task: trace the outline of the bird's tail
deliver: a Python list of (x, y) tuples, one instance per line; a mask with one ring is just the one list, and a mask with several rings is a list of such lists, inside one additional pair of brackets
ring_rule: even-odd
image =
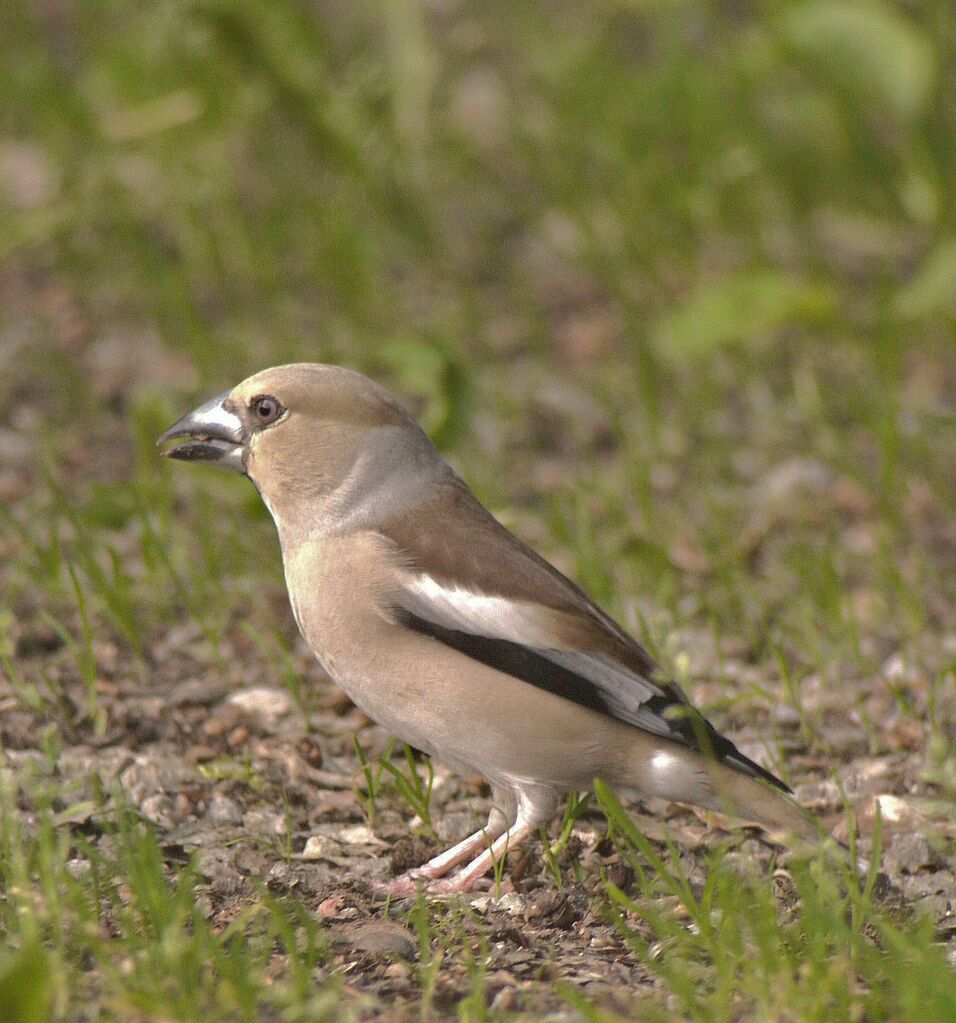
[(747, 821), (753, 821), (775, 835), (779, 835), (791, 845), (795, 839), (802, 843), (818, 844), (822, 836), (821, 830), (796, 801), (782, 791), (722, 763), (705, 759), (702, 765), (709, 783), (707, 797), (702, 803), (706, 808), (722, 811)]
[(717, 759), (674, 744), (669, 743), (652, 751), (645, 745), (635, 749), (635, 756), (630, 765), (630, 784), (647, 794), (723, 812), (746, 821), (757, 823), (775, 836), (780, 835), (791, 846), (795, 841), (817, 845), (822, 837), (821, 831), (800, 806), (783, 791)]

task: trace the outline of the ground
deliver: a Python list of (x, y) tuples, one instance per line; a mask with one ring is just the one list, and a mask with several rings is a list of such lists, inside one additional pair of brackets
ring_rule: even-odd
[[(86, 1021), (539, 1020), (862, 1021), (956, 1019), (956, 310), (954, 17), (935, 4), (860, 6), (835, 0), (770, 4), (526, 5), (400, 0), (363, 5), (282, 0), (12, 3), (0, 36), (0, 775), (0, 1019)], [(273, 525), (248, 481), (161, 459), (154, 438), (190, 408), (264, 366), (301, 359), (352, 364), (397, 391), (489, 508), (634, 633), (724, 733), (788, 783), (822, 826), (872, 864), (861, 877), (823, 856), (802, 858), (714, 815), (601, 789), (570, 808), (474, 896), (382, 902), (369, 886), (472, 830), (488, 810), (483, 779), (452, 775), (400, 748), (337, 692), (299, 638), (288, 608)]]
[[(563, 1019), (600, 1011), (629, 1013), (636, 1004), (688, 1011), (654, 957), (692, 955), (698, 920), (733, 910), (740, 883), (763, 912), (773, 906), (777, 941), (812, 925), (800, 917), (801, 897), (788, 854), (756, 833), (677, 805), (626, 803), (647, 848), (633, 845), (623, 824), (610, 830), (598, 804), (578, 806), (475, 895), (384, 903), (369, 887), (474, 829), (488, 811), (488, 794), (480, 777), (461, 778), (407, 757), (327, 680), (294, 630), (282, 587), (275, 542), (241, 482), (208, 479), (228, 487), (229, 522), (208, 540), (207, 552), (219, 565), (233, 543), (261, 545), (264, 578), (234, 579), (228, 567), (187, 569), (205, 579), (201, 588), (177, 576), (175, 543), (147, 536), (167, 513), (154, 503), (147, 514), (109, 505), (115, 490), (102, 476), (127, 472), (135, 457), (122, 436), (123, 410), (73, 431), (78, 486), (39, 475), (33, 457), (10, 463), (3, 481), (8, 493), (59, 511), (42, 526), (11, 516), (5, 542), (11, 610), (4, 619), (6, 677), (2, 693), (8, 901), (41, 905), (35, 928), (56, 927), (56, 960), (70, 971), (70, 995), (51, 985), (65, 1018), (147, 1018), (169, 982), (122, 967), (165, 936), (178, 970), (186, 936), (201, 918), (210, 943), (290, 927), (292, 948), (301, 948), (304, 913), (315, 945), (309, 983), (334, 993), (335, 1012), (390, 1019), (522, 1012)], [(869, 855), (879, 808), (883, 875), (871, 877), (863, 915), (848, 932), (885, 955), (883, 926), (902, 936), (926, 922), (923, 940), (939, 950), (939, 967), (956, 962), (955, 830), (948, 793), (953, 721), (955, 635), (927, 627), (903, 650), (877, 627), (855, 639), (875, 669), (855, 674), (839, 659), (795, 682), (776, 649), (757, 655), (737, 636), (685, 624), (662, 644), (692, 695), (745, 751), (784, 773), (827, 831)], [(747, 545), (776, 544), (794, 522), (836, 515), (846, 544), (862, 545), (874, 511), (862, 490), (811, 460), (784, 459), (746, 489), (749, 517), (764, 531)], [(95, 564), (127, 580), (146, 602), (129, 601), (130, 621), (93, 617), (75, 563), (89, 580)], [(196, 514), (182, 502), (205, 485), (142, 446), (154, 494), (164, 491), (171, 531)], [(274, 936), (248, 974), (257, 984), (289, 973), (289, 946)], [(664, 616), (651, 602), (618, 605), (652, 638)], [(90, 525), (119, 562), (78, 561)], [(160, 587), (168, 589), (169, 624), (132, 623), (140, 608), (152, 614)], [(947, 549), (946, 523), (926, 512), (920, 542)], [(821, 862), (830, 875), (831, 914), (840, 917), (847, 877)], [(230, 999), (206, 977), (196, 1005), (212, 999), (229, 1019)], [(229, 612), (196, 618), (198, 604), (222, 589)], [(23, 408), (43, 407), (21, 375)], [(879, 598), (858, 589), (854, 600), (864, 609)], [(687, 572), (706, 581), (709, 569), (695, 564)], [(105, 1005), (86, 1016), (76, 1001)], [(719, 892), (726, 885), (732, 901), (722, 909)], [(129, 364), (148, 365), (148, 347)], [(89, 385), (100, 387), (94, 360)]]

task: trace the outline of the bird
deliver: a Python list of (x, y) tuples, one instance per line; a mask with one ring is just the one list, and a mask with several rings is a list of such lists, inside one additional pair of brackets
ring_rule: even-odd
[(398, 400), (372, 379), (348, 367), (296, 362), (262, 370), (189, 412), (157, 439), (169, 458), (218, 466), (247, 476), (257, 489), (277, 528), (290, 606), (300, 632), (329, 677), (373, 720), (393, 735), (458, 772), (482, 774), (490, 786), (492, 807), (485, 826), (427, 862), (378, 885), (389, 896), (471, 891), (502, 858), (555, 816), (564, 794), (589, 790), (595, 779), (649, 796), (731, 813), (793, 843), (817, 842), (821, 832), (780, 779), (740, 751), (701, 714), (643, 646), (562, 573), (508, 530), (486, 509)]

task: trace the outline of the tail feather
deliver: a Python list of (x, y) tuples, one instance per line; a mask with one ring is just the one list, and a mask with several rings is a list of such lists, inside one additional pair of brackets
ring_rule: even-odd
[(721, 760), (673, 743), (661, 744), (641, 735), (636, 736), (626, 774), (616, 779), (641, 790), (646, 794), (716, 810), (759, 824), (771, 832), (785, 833), (816, 844), (821, 837), (818, 828), (802, 808), (788, 795), (789, 791), (775, 777), (762, 770), (758, 776), (748, 761), (746, 766), (736, 764), (733, 759)]
[(758, 781), (730, 766), (714, 761), (705, 761), (702, 766), (709, 782), (707, 798), (700, 803), (708, 808), (723, 811), (745, 820), (750, 820), (773, 832), (781, 832), (816, 844), (822, 838), (819, 828), (799, 805), (780, 789)]

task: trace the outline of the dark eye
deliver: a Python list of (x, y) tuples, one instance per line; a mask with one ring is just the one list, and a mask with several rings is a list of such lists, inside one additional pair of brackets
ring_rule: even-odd
[(283, 409), (281, 405), (277, 399), (271, 396), (263, 395), (254, 399), (252, 403), (252, 410), (257, 422), (261, 425), (268, 425), (275, 421)]

